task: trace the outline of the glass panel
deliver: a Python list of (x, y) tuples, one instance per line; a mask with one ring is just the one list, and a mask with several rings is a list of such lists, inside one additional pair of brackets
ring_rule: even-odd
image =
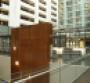
[(22, 76), (22, 72), (20, 76), (21, 77), (18, 77), (14, 79), (12, 79), (13, 82), (18, 83), (60, 83), (60, 69), (58, 65), (57, 66), (55, 62), (50, 64), (50, 68), (46, 70), (44, 68), (44, 71), (40, 72), (39, 70), (39, 73), (33, 72), (35, 73), (30, 73), (24, 76)]
[(9, 27), (5, 26), (0, 26), (0, 53), (4, 53), (2, 54), (7, 53), (11, 52), (10, 51), (10, 32)]
[(68, 0), (70, 1), (67, 1), (67, 5), (72, 5), (72, 0)]

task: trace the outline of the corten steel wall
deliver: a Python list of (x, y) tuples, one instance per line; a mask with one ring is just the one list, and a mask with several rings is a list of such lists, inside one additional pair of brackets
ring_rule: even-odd
[[(11, 78), (14, 79), (16, 77), (20, 77), (20, 75), (21, 73), (24, 78), (24, 75), (28, 75), (30, 72), (31, 76), (33, 72), (37, 72), (45, 68), (49, 67), (50, 55), (50, 46), (52, 39), (51, 37), (52, 33), (52, 25), (48, 23), (43, 23), (39, 24), (30, 26), (25, 26), (18, 28), (12, 29), (11, 32), (11, 72), (12, 74)], [(39, 82), (39, 83), (43, 83), (45, 82), (43, 81), (38, 80)], [(49, 76), (48, 76), (49, 74), (48, 74), (43, 77), (47, 77), (47, 80)], [(38, 83), (33, 81), (32, 83)], [(45, 83), (47, 83), (50, 81), (48, 80), (49, 81)], [(40, 79), (41, 78), (37, 78), (39, 79)]]

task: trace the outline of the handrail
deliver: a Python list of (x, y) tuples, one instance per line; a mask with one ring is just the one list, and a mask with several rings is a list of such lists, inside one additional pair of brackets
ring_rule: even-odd
[(59, 66), (56, 67), (51, 69), (43, 72), (41, 72), (37, 74), (31, 76), (29, 73), (29, 76), (25, 78), (14, 82), (14, 83), (18, 83), (25, 82), (26, 81), (34, 78), (45, 74), (56, 70), (60, 68)]
[[(31, 75), (30, 72), (27, 77), (16, 81), (13, 83), (18, 83), (25, 82), (26, 81), (37, 77), (51, 72), (54, 71), (58, 70), (59, 69), (60, 71), (62, 67), (66, 67), (65, 68), (70, 65), (72, 65), (72, 63), (74, 63), (80, 60), (82, 60), (82, 59), (87, 57), (90, 56), (90, 55), (85, 55), (87, 56), (83, 56), (79, 58), (74, 59), (76, 60), (71, 61), (66, 64), (59, 64), (56, 66), (57, 65), (53, 65), (54, 67), (49, 69), (49, 70), (44, 71), (36, 74), (35, 75)], [(14, 80), (15, 80), (15, 79), (14, 78)]]

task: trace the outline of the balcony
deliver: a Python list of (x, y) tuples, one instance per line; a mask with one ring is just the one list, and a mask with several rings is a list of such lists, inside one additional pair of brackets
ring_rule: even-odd
[(8, 21), (8, 19), (9, 19), (7, 15), (0, 14), (0, 18), (1, 20)]

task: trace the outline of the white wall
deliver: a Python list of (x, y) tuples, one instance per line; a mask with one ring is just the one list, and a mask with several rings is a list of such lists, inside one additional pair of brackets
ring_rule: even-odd
[(11, 60), (10, 62), (10, 57), (5, 55), (0, 55), (0, 78), (5, 80), (9, 82), (10, 82), (11, 78), (11, 62), (10, 64)]
[(73, 48), (73, 51), (81, 51), (82, 55), (85, 55), (86, 53), (86, 48)]

